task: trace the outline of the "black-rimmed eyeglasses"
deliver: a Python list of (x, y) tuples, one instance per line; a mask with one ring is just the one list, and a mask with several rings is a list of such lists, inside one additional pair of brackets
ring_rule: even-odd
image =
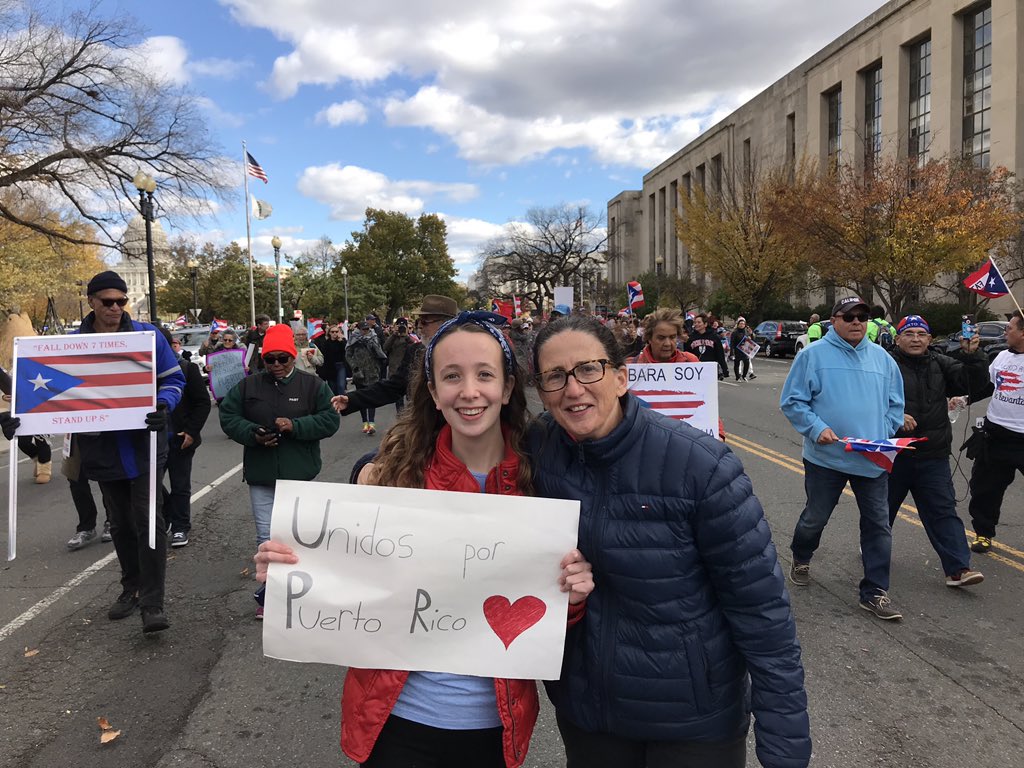
[(559, 391), (567, 386), (569, 376), (573, 377), (581, 384), (591, 384), (602, 380), (605, 374), (605, 369), (611, 362), (606, 359), (598, 359), (579, 363), (569, 371), (557, 369), (539, 373), (535, 377), (535, 382), (540, 390), (548, 393)]

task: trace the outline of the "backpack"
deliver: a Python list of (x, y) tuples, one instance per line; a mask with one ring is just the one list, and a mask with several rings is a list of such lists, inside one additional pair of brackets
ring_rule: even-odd
[(875, 318), (870, 321), (877, 326), (878, 331), (874, 341), (887, 350), (891, 350), (894, 345), (894, 339), (892, 326), (886, 321)]

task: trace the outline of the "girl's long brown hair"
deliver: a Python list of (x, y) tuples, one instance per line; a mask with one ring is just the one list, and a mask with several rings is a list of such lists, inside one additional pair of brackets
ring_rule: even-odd
[[(422, 488), (426, 469), (433, 459), (437, 437), (446, 421), (430, 395), (422, 354), (414, 365), (410, 398), (395, 424), (388, 430), (383, 439), (369, 479), (370, 484), (395, 487)], [(522, 495), (532, 494), (532, 474), (528, 458), (523, 447), (526, 428), (530, 418), (525, 395), (525, 372), (514, 362), (514, 383), (508, 404), (501, 406), (500, 422), (507, 427), (511, 446), (519, 459), (517, 486)], [(452, 329), (447, 335), (463, 332), (488, 333), (483, 329), (469, 323)]]

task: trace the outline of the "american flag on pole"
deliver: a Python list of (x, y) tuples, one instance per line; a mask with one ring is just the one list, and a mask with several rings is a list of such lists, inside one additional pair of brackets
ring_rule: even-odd
[(864, 458), (892, 473), (894, 459), (900, 451), (910, 448), (912, 443), (925, 440), (928, 438), (894, 438), (882, 440), (873, 440), (846, 437), (839, 440), (845, 444), (845, 450), (849, 452), (859, 452)]
[(23, 420), (21, 432), (28, 434), (67, 433), (144, 427), (145, 414), (155, 408), (157, 378), (154, 363), (154, 335), (149, 333), (97, 334), (18, 338), (15, 347), (13, 412)]
[(266, 173), (252, 155), (246, 151), (246, 172), (248, 175), (261, 180), (265, 183), (268, 183), (268, 178)]

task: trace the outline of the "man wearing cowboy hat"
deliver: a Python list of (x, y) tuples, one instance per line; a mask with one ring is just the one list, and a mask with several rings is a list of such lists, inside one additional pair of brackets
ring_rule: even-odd
[(408, 345), (401, 364), (398, 369), (389, 377), (358, 391), (333, 397), (331, 402), (335, 410), (343, 416), (358, 412), (362, 409), (375, 408), (394, 403), (407, 394), (412, 371), (421, 359), (426, 344), (442, 324), (458, 314), (459, 309), (456, 301), (448, 297), (437, 295), (425, 295), (420, 308), (411, 313), (417, 317), (417, 329), (420, 342)]

